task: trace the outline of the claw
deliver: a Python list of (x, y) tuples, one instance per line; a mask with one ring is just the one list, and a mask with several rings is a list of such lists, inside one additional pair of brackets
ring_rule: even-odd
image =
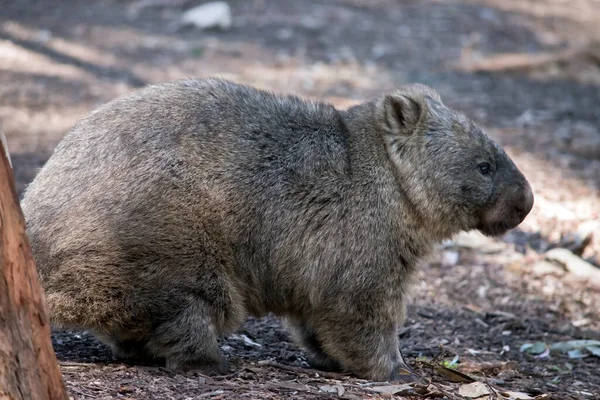
[(423, 378), (415, 372), (412, 368), (405, 364), (400, 364), (393, 370), (390, 379), (392, 381), (403, 383), (410, 383), (419, 381)]

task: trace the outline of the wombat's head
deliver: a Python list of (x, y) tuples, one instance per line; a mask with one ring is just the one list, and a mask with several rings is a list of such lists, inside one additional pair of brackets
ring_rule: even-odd
[(482, 132), (476, 124), (461, 114), (446, 107), (434, 90), (424, 85), (414, 84), (399, 89), (381, 98), (376, 104), (377, 120), (383, 132), (389, 154), (397, 170), (399, 185), (421, 219), (437, 236), (446, 237), (462, 230), (477, 229), (487, 235), (498, 235), (519, 225), (532, 209), (534, 199), (530, 185), (503, 149)]

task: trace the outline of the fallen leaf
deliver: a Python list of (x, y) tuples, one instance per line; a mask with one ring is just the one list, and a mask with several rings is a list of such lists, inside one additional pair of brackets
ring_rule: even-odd
[(311, 387), (305, 384), (303, 384), (291, 381), (285, 381), (276, 383), (274, 385), (280, 388), (298, 391), (306, 391), (310, 392), (311, 391)]
[(339, 396), (343, 396), (345, 392), (345, 387), (340, 384), (338, 384), (334, 386), (328, 385), (324, 385), (317, 387), (322, 391), (328, 393), (335, 393)]
[(424, 386), (416, 386), (415, 389), (418, 394), (425, 397), (426, 398), (441, 398), (445, 397), (445, 394), (440, 391), (437, 387), (431, 384), (430, 385)]
[(534, 400), (542, 400), (551, 398), (553, 396), (550, 394), (542, 394), (540, 395), (539, 395), (535, 397), (534, 396)]
[(476, 398), (487, 395), (491, 394), (491, 392), (486, 384), (479, 382), (475, 382), (463, 385), (459, 387), (459, 395), (469, 398)]
[(493, 254), (498, 253), (505, 249), (505, 245), (497, 240), (488, 237), (476, 231), (471, 231), (467, 232), (461, 232), (454, 238), (453, 245), (459, 247), (471, 249), (487, 254)]
[(586, 350), (588, 350), (591, 354), (595, 356), (600, 357), (600, 347), (596, 346), (586, 346)]
[(520, 348), (520, 352), (523, 352), (528, 349), (532, 347), (534, 345), (531, 343), (524, 343)]
[(414, 389), (411, 385), (405, 384), (400, 385), (396, 385), (380, 386), (370, 387), (369, 390), (375, 391), (382, 394), (397, 395), (397, 394), (402, 395), (414, 395), (415, 393)]
[(466, 374), (456, 370), (447, 368), (445, 366), (437, 364), (429, 364), (432, 366), (442, 375), (450, 381), (453, 382), (474, 382), (475, 379)]
[(600, 341), (596, 340), (571, 340), (573, 341), (558, 342), (551, 345), (550, 348), (551, 351), (557, 351), (561, 352), (566, 353), (571, 350), (579, 349), (590, 346), (600, 346)]
[(540, 354), (535, 356), (535, 358), (547, 358), (550, 354), (550, 350), (547, 346), (546, 349)]
[(337, 389), (333, 386), (328, 385), (324, 385), (322, 386), (318, 386), (319, 390), (320, 390), (327, 393), (333, 393), (337, 392)]
[(521, 353), (522, 352), (527, 352), (527, 353), (536, 355), (544, 353), (548, 348), (548, 346), (543, 342), (539, 342), (539, 341), (532, 344), (530, 343), (523, 344), (520, 348)]
[(568, 351), (568, 354), (569, 358), (583, 358), (588, 356), (588, 355), (583, 353), (580, 349), (573, 349), (575, 350)]

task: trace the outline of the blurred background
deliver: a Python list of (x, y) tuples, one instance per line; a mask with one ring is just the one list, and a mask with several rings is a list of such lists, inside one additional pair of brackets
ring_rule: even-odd
[[(413, 347), (425, 349), (441, 337), (459, 353), (467, 340), (499, 340), (494, 320), (484, 320), (458, 344), (443, 333), (423, 334), (429, 320), (418, 312), (438, 318), (467, 318), (465, 327), (473, 324), (460, 310), (500, 310), (538, 322), (521, 330), (529, 334), (567, 326), (560, 334), (586, 338), (599, 334), (598, 311), (600, 307), (600, 145), (600, 1), (594, 0), (287, 0), (234, 0), (212, 3), (199, 0), (64, 0), (60, 1), (0, 0), (0, 123), (6, 135), (20, 194), (49, 156), (58, 142), (76, 121), (97, 106), (147, 84), (193, 77), (219, 76), (258, 87), (329, 101), (342, 108), (370, 99), (401, 84), (416, 82), (428, 84), (439, 90), (445, 103), (469, 115), (506, 148), (533, 186), (536, 199), (534, 210), (520, 228), (508, 233), (499, 243), (476, 237), (464, 238), (445, 245), (426, 266), (407, 327), (413, 325)], [(497, 346), (508, 344), (514, 357), (522, 357), (518, 346), (531, 338), (507, 335)], [(583, 262), (585, 272), (567, 264)], [(554, 249), (566, 250), (562, 255), (548, 254)]]

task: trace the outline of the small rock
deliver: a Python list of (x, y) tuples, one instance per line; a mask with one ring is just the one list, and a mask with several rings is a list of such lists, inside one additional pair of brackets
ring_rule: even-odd
[(230, 28), (232, 24), (231, 10), (228, 3), (221, 1), (209, 2), (190, 9), (184, 12), (181, 17), (181, 23), (184, 25), (193, 25), (200, 29), (207, 29), (217, 27), (224, 29)]
[(444, 251), (442, 254), (442, 264), (448, 266), (453, 266), (457, 264), (459, 260), (459, 253), (456, 251)]
[(570, 272), (583, 278), (587, 278), (592, 282), (596, 282), (600, 283), (600, 269), (596, 267), (574, 254), (570, 250), (563, 248), (554, 248), (545, 253), (545, 258), (549, 261), (557, 263), (565, 267)]

